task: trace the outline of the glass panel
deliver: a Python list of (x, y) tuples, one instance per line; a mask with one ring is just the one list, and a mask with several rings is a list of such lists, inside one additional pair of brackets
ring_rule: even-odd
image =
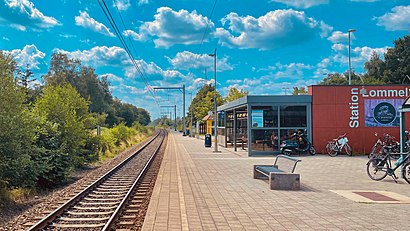
[(256, 128), (269, 127), (277, 127), (278, 125), (278, 107), (276, 106), (253, 106), (252, 109), (252, 127)]
[(233, 128), (233, 113), (231, 112), (227, 112), (226, 114), (227, 118), (226, 127), (229, 128)]
[(224, 127), (225, 125), (224, 123), (225, 113), (224, 111), (220, 111), (219, 113), (218, 111), (218, 127)]
[(307, 107), (305, 106), (280, 106), (280, 111), (281, 127), (306, 127), (307, 125)]
[[(281, 142), (285, 140), (289, 140), (293, 139), (292, 135), (295, 133), (305, 133), (305, 131), (307, 132), (306, 128), (300, 128), (298, 129), (281, 129), (280, 132), (280, 137), (279, 141)], [(305, 135), (306, 137), (306, 134)]]
[(298, 130), (292, 129), (281, 129), (280, 132), (280, 142), (285, 141), (283, 140), (288, 140), (292, 139), (292, 135)]
[(279, 140), (278, 139), (278, 130), (274, 129), (266, 130), (268, 129), (254, 129), (250, 132), (252, 132), (252, 151), (268, 151), (266, 152), (278, 151)]

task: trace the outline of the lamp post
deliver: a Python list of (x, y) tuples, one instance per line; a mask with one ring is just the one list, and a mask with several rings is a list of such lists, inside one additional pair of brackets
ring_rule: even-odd
[(349, 75), (348, 84), (351, 85), (351, 33), (357, 31), (354, 29), (349, 29), (348, 32), (348, 63), (349, 67), (348, 72)]
[(193, 122), (193, 118), (192, 103), (192, 92), (190, 92), (191, 100), (191, 104), (190, 108), (191, 106), (190, 119), (190, 125), (189, 136), (192, 137), (192, 132)]
[(287, 95), (287, 89), (290, 89), (287, 87), (282, 87), (283, 90), (284, 88), (284, 93), (285, 91), (284, 95)]
[(218, 135), (217, 126), (217, 121), (218, 117), (217, 110), (216, 93), (216, 84), (217, 86), (216, 77), (216, 47), (213, 54), (208, 54), (209, 56), (214, 57), (214, 118), (215, 130), (214, 128), (215, 143), (214, 152), (219, 152), (218, 149), (218, 144), (217, 139)]

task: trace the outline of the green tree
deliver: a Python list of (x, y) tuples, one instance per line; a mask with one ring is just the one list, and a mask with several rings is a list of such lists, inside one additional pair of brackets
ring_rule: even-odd
[(90, 101), (90, 112), (103, 113), (107, 114), (107, 122), (112, 125), (118, 122), (115, 113), (112, 96), (109, 90), (109, 84), (106, 77), (99, 78), (92, 67), (83, 66), (79, 60), (68, 58), (67, 54), (54, 53), (51, 58), (49, 70), (47, 74), (43, 76), (46, 84), (55, 86), (67, 83), (74, 87), (79, 94), (84, 98)]
[(398, 84), (402, 83), (406, 76), (410, 76), (410, 34), (403, 37), (405, 38), (400, 38), (394, 41), (394, 48), (388, 48), (384, 56), (385, 58), (384, 65), (385, 63), (385, 69), (383, 79), (386, 83), (394, 83)]
[(332, 74), (328, 74), (320, 83), (319, 81), (319, 85), (347, 85), (348, 83), (348, 79), (344, 76), (339, 73), (336, 73)]
[(386, 70), (385, 64), (384, 62), (376, 52), (373, 52), (369, 61), (368, 61), (364, 64), (364, 68), (366, 71), (366, 73), (364, 75), (364, 79), (378, 80), (382, 81), (384, 74), (385, 68)]
[(37, 145), (45, 150), (41, 160), (46, 166), (46, 167), (40, 178), (40, 182), (46, 184), (57, 184), (66, 179), (73, 168), (82, 164), (87, 158), (87, 152), (84, 148), (90, 135), (86, 128), (89, 124), (91, 115), (88, 110), (88, 102), (83, 98), (79, 94), (71, 85), (67, 84), (54, 86), (49, 84), (44, 89), (43, 97), (36, 101), (34, 111), (38, 118), (43, 121), (42, 128), (39, 133), (39, 138), (37, 141)]
[(231, 87), (225, 99), (226, 102), (230, 102), (243, 97), (247, 95), (248, 95), (248, 91), (244, 91), (243, 89), (238, 90), (237, 88), (233, 87)]
[(37, 154), (37, 150), (34, 145), (35, 137), (35, 121), (31, 114), (24, 103), (25, 98), (25, 94), (22, 88), (18, 87), (14, 79), (14, 74), (17, 69), (16, 63), (11, 56), (7, 56), (0, 52), (0, 132), (0, 187), (27, 187), (32, 186), (35, 182), (37, 174), (37, 168), (32, 158)]
[[(215, 88), (210, 84), (208, 85), (204, 85), (197, 93), (191, 104), (188, 109), (188, 118), (189, 118), (192, 112), (193, 115), (193, 119), (195, 124), (195, 121), (202, 121), (203, 118), (207, 115), (208, 111), (214, 111), (214, 102), (213, 98), (214, 94), (214, 90)], [(217, 102), (217, 106), (223, 105), (224, 101), (218, 91), (216, 94)]]
[(293, 87), (293, 91), (292, 95), (306, 94), (308, 93), (306, 88), (304, 87)]

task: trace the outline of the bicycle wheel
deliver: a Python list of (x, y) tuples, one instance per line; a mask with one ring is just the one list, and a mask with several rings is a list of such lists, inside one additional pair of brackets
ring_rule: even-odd
[(382, 146), (380, 145), (374, 145), (372, 148), (371, 152), (368, 154), (368, 158), (370, 158), (374, 157), (374, 156), (382, 153)]
[(308, 151), (310, 155), (315, 155), (316, 153), (316, 151), (314, 147), (312, 146)]
[(406, 182), (410, 184), (410, 162), (408, 162), (403, 165), (405, 166), (402, 166), (402, 175)]
[(370, 178), (377, 181), (384, 179), (387, 175), (387, 171), (388, 167), (387, 161), (386, 161), (381, 158), (379, 158), (375, 157), (377, 158), (372, 158), (368, 161), (367, 166), (367, 173)]
[(348, 156), (352, 156), (352, 152), (351, 148), (347, 143), (344, 148), (345, 148), (346, 153)]
[(329, 156), (334, 157), (338, 155), (338, 153), (335, 149), (335, 144), (333, 143), (328, 143), (326, 146), (326, 152), (327, 152)]

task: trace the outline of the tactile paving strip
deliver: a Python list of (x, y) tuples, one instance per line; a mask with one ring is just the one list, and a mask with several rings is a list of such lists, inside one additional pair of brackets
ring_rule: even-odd
[(410, 197), (405, 196), (393, 192), (383, 191), (361, 190), (329, 190), (339, 195), (356, 202), (363, 203), (382, 203), (401, 204), (405, 204), (410, 203)]

